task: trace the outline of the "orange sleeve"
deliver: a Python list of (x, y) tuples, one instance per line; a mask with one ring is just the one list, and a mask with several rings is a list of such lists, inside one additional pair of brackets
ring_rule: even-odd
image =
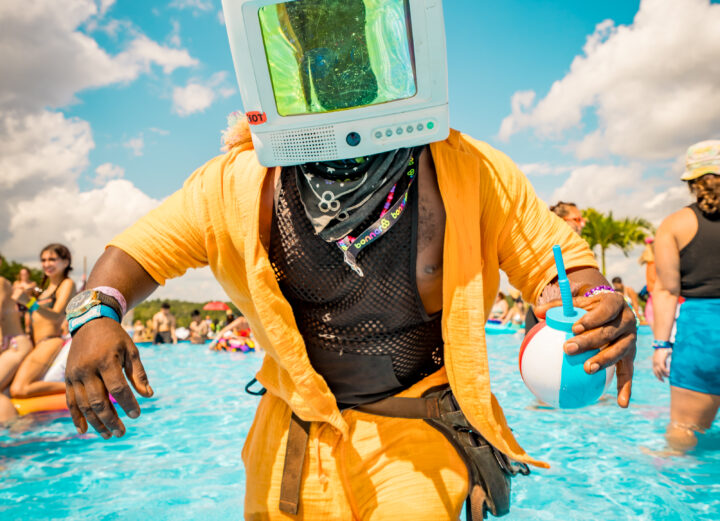
[(521, 291), (526, 302), (535, 303), (544, 289), (557, 275), (552, 251), (552, 247), (558, 243), (561, 247), (566, 268), (589, 267), (598, 268), (593, 254), (586, 242), (573, 231), (565, 222), (550, 211), (545, 203), (538, 198), (529, 181), (509, 158), (503, 155), (506, 163), (499, 168), (512, 199), (511, 208), (507, 216), (507, 220), (499, 238), (498, 251), (500, 267), (507, 275), (510, 283)]
[(181, 276), (190, 268), (199, 268), (208, 264), (206, 241), (206, 231), (208, 227), (208, 218), (205, 209), (207, 192), (211, 189), (207, 179), (212, 170), (219, 168), (221, 163), (215, 158), (199, 169), (185, 182), (182, 188), (170, 196), (158, 206), (113, 239), (108, 245), (120, 248), (132, 257), (161, 285), (168, 279)]

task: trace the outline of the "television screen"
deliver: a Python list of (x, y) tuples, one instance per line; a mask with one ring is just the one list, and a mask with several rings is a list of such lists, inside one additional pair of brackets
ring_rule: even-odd
[(280, 116), (323, 113), (384, 103), (414, 97), (417, 91), (417, 86), (408, 0), (296, 0), (261, 7), (258, 12), (260, 27), (277, 111)]

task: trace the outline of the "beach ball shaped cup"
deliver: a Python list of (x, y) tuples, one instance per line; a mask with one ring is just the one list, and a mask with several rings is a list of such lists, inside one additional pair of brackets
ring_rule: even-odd
[(541, 401), (556, 408), (567, 409), (581, 408), (596, 402), (607, 389), (614, 376), (614, 365), (592, 375), (586, 373), (583, 367), (584, 362), (599, 352), (598, 350), (568, 356), (563, 350), (563, 344), (573, 336), (572, 325), (586, 312), (579, 308), (574, 308), (576, 315), (568, 317), (564, 314), (562, 306), (548, 310), (545, 320), (533, 327), (522, 342), (519, 357), (520, 372), (525, 385)]

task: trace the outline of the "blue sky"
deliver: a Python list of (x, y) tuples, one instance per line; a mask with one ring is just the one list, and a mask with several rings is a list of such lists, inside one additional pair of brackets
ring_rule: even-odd
[[(0, 223), (0, 251), (11, 258), (33, 262), (43, 242), (67, 241), (77, 257), (86, 256), (92, 265), (107, 240), (175, 190), (194, 169), (220, 152), (220, 136), (228, 113), (241, 108), (219, 0), (128, 1), (124, 0), (5, 1), (0, 9), (0, 169)], [(602, 2), (505, 0), (498, 2), (446, 0), (444, 4), (448, 53), (451, 125), (504, 151), (522, 167), (546, 203), (562, 198), (622, 215), (644, 216), (655, 222), (687, 202), (686, 190), (677, 180), (685, 148), (695, 141), (720, 136), (720, 32), (720, 6), (707, 0), (607, 0)], [(165, 288), (159, 295), (200, 298), (223, 296), (206, 270)], [(635, 258), (610, 257), (613, 274), (624, 274), (641, 287), (643, 279)]]

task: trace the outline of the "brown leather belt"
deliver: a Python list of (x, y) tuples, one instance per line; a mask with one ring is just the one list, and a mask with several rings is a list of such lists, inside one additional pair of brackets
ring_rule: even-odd
[[(443, 434), (456, 449), (468, 468), (469, 492), (466, 514), (469, 520), (478, 521), (485, 518), (489, 509), (495, 516), (501, 516), (509, 512), (510, 486), (510, 477), (518, 473), (525, 474), (530, 473), (526, 465), (511, 461), (474, 431), (464, 416), (447, 385), (426, 390), (427, 397), (414, 398), (392, 397), (355, 407), (357, 411), (381, 416), (423, 420)], [(303, 421), (293, 413), (290, 422), (281, 486), (279, 507), (282, 512), (294, 515), (298, 514), (303, 465), (309, 438), (310, 422)]]
[[(294, 515), (298, 514), (302, 472), (306, 449), (308, 443), (310, 423), (301, 419), (293, 413), (290, 420), (285, 458), (281, 484), (279, 507), (282, 512)], [(389, 397), (379, 401), (354, 407), (358, 411), (381, 416), (411, 419), (424, 419), (437, 418), (441, 415), (437, 398), (413, 398)]]

